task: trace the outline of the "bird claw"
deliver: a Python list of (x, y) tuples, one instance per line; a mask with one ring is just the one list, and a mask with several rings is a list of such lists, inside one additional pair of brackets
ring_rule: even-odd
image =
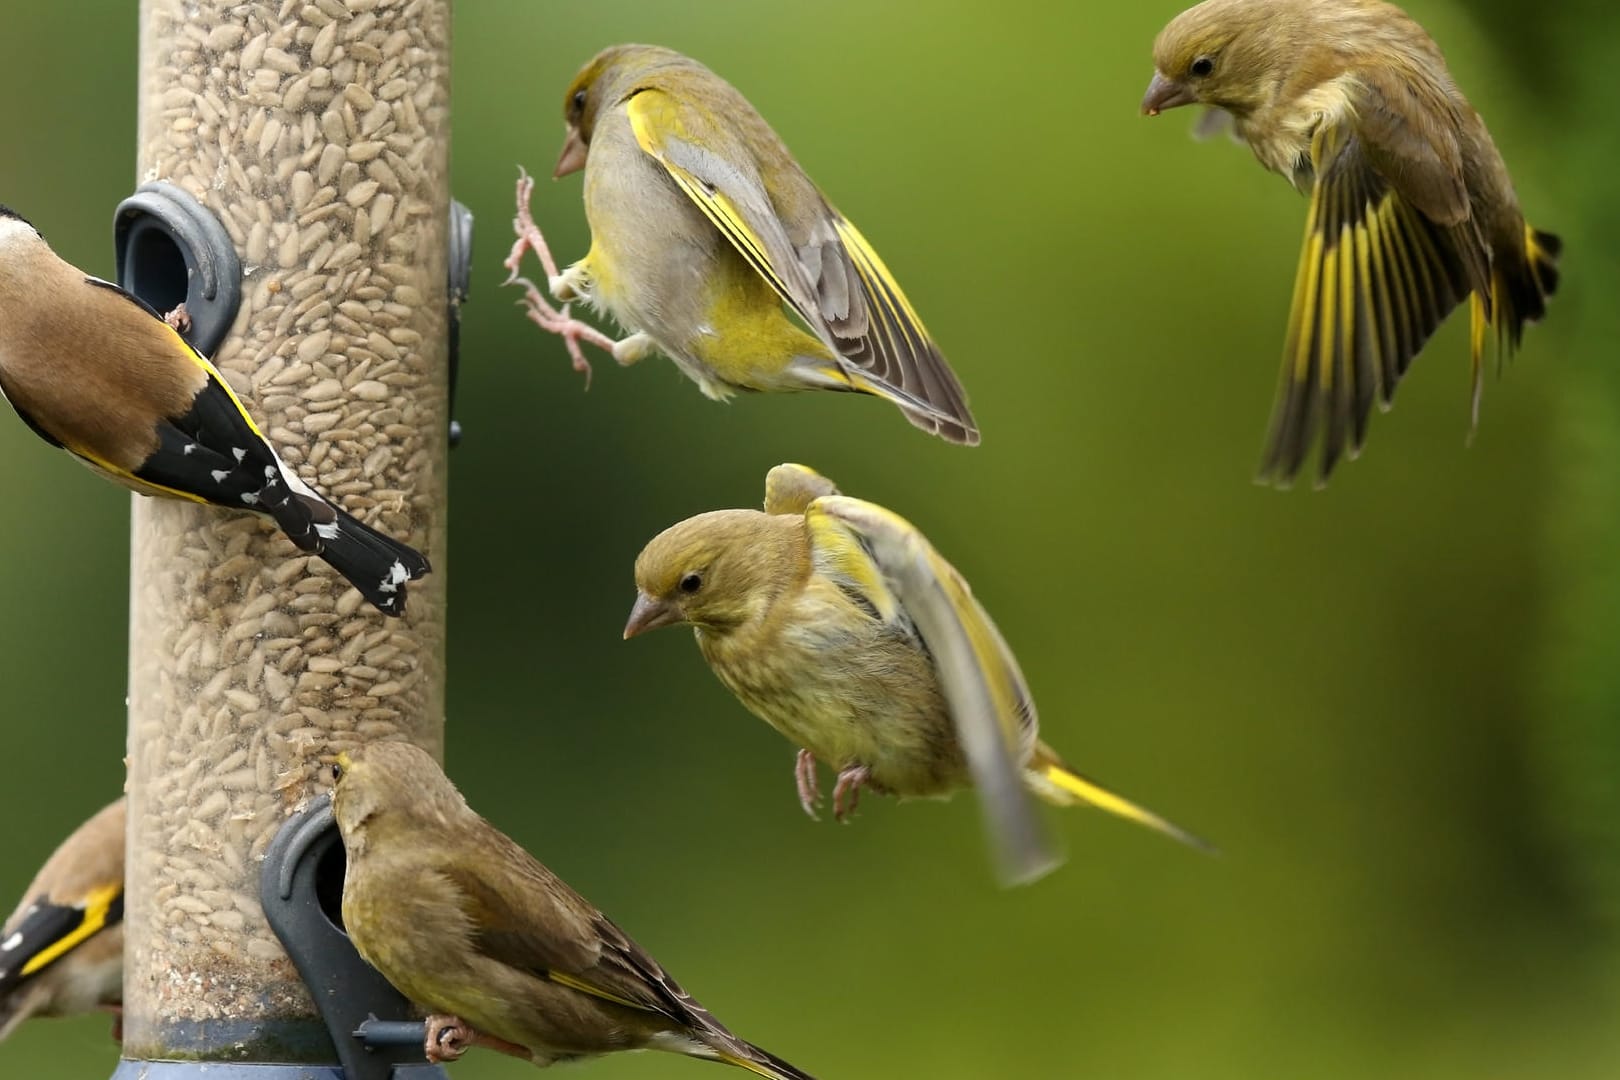
[(795, 774), (800, 803), (806, 814), (814, 820), (819, 820), (817, 809), (822, 799), (816, 769), (816, 759), (809, 749), (799, 749), (796, 760)]
[(534, 1060), (529, 1049), (501, 1038), (478, 1031), (456, 1016), (443, 1014), (428, 1016), (425, 1022), (424, 1055), (431, 1064), (438, 1064), (458, 1060), (473, 1046), (485, 1047), (524, 1060)]
[(833, 795), (834, 817), (838, 823), (846, 823), (853, 815), (858, 805), (861, 788), (867, 786), (877, 790), (877, 786), (871, 782), (870, 771), (866, 765), (847, 767), (839, 772)]
[(182, 335), (189, 335), (192, 327), (192, 319), (187, 309), (186, 302), (182, 302), (164, 316), (165, 323)]
[(425, 1024), (424, 1055), (431, 1064), (440, 1064), (457, 1060), (463, 1056), (472, 1043), (476, 1033), (458, 1017), (438, 1014), (427, 1017)]
[(585, 374), (587, 389), (592, 368), (582, 352), (581, 341), (613, 353), (619, 343), (597, 328), (572, 317), (567, 302), (559, 309), (553, 306), (533, 283), (518, 274), (524, 254), (533, 250), (547, 275), (548, 285), (559, 300), (571, 300), (578, 295), (572, 273), (560, 274), (543, 236), (533, 219), (529, 205), (534, 179), (521, 169), (517, 186), (517, 210), (513, 225), (517, 237), (504, 264), (510, 275), (503, 285), (520, 284), (525, 290), (524, 304), (526, 316), (543, 330), (562, 336), (574, 370)]

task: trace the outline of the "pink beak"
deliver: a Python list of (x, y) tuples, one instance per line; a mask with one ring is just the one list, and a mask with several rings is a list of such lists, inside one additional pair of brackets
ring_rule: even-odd
[(682, 621), (681, 614), (673, 605), (639, 592), (624, 630), (623, 637), (627, 640), (640, 634)]
[(553, 174), (553, 179), (559, 179), (584, 167), (587, 158), (588, 148), (577, 127), (569, 124), (564, 144)]
[(1180, 82), (1168, 78), (1156, 71), (1146, 91), (1141, 106), (1142, 113), (1147, 116), (1158, 116), (1162, 111), (1195, 103), (1196, 99), (1190, 89)]

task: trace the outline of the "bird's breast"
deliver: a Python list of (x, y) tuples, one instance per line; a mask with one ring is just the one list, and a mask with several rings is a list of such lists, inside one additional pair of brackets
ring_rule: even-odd
[(1341, 75), (1299, 92), (1286, 91), (1277, 103), (1235, 121), (1235, 131), (1249, 146), (1263, 166), (1289, 180), (1297, 189), (1308, 192), (1314, 182), (1315, 166), (1312, 151), (1313, 141), (1320, 128), (1355, 122), (1353, 98), (1355, 83), (1349, 75)]
[(964, 761), (929, 658), (894, 628), (874, 620), (846, 600), (815, 597), (813, 591), (786, 616), (756, 634), (700, 635), (700, 646), (719, 678), (749, 710), (833, 769), (865, 764), (881, 786), (903, 796), (943, 795), (966, 782)]

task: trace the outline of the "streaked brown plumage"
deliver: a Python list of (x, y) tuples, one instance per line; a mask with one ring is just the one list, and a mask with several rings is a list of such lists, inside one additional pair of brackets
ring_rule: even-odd
[(431, 570), (424, 555), (354, 519), (308, 486), (282, 462), (218, 371), (160, 316), (117, 286), (90, 276), (58, 257), (32, 225), (8, 208), (0, 207), (0, 391), (32, 431), (117, 483), (144, 495), (167, 496), (265, 514), (302, 550), (319, 556), (345, 577), (379, 610), (396, 617), (404, 611), (408, 583)]
[(339, 756), (332, 804), (347, 856), (342, 908), (346, 928), (360, 955), (405, 995), (436, 1014), (429, 1031), (470, 1026), (472, 1043), (494, 1046), (541, 1065), (618, 1051), (657, 1049), (728, 1063), (773, 1080), (809, 1080), (808, 1075), (727, 1031), (606, 916), (505, 835), (471, 810), (432, 756), (403, 742), (380, 742)]
[(1482, 358), (1489, 326), (1504, 354), (1518, 346), (1525, 324), (1541, 318), (1558, 281), (1559, 239), (1526, 225), (1504, 162), (1479, 115), (1458, 89), (1434, 40), (1402, 10), (1380, 0), (1208, 0), (1172, 19), (1154, 43), (1155, 74), (1142, 105), (1147, 114), (1198, 102), (1230, 113), (1234, 134), (1249, 145), (1263, 165), (1312, 195), (1305, 246), (1299, 267), (1280, 388), (1260, 478), (1286, 485), (1299, 471), (1320, 427), (1324, 480), (1343, 453), (1361, 449), (1374, 402), (1387, 407), (1408, 364), (1451, 311), (1466, 298), (1472, 305), (1473, 417), (1477, 420)]
[(123, 903), (126, 802), (122, 797), (90, 818), (59, 845), (25, 890), (17, 908), (0, 929), (0, 1042), (19, 1024), (32, 1016), (67, 1016), (106, 1008), (116, 1013), (123, 1000)]

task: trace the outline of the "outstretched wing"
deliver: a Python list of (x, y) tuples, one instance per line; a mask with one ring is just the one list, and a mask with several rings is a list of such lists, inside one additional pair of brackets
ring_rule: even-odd
[(817, 570), (864, 597), (884, 621), (908, 620), (931, 654), (973, 779), (977, 788), (1000, 875), (1008, 885), (1031, 881), (1059, 865), (1061, 857), (1032, 807), (1022, 772), (1035, 736), (1036, 714), (1029, 688), (1009, 647), (962, 577), (910, 523), (880, 506), (844, 496), (833, 495), (815, 499), (805, 516)]
[[(844, 362), (844, 374), (855, 388), (872, 391), (899, 404), (915, 424), (957, 442), (976, 444), (980, 438), (960, 384), (891, 274), (855, 226), (828, 204), (793, 164), (795, 195), (813, 208), (798, 228), (789, 227), (749, 148), (732, 125), (657, 88), (637, 91), (625, 104), (637, 145), (665, 168), (671, 178), (790, 307)], [(739, 102), (763, 138), (776, 139), (745, 103)]]
[[(1403, 119), (1416, 105), (1396, 98), (1407, 90), (1366, 82), (1360, 88), (1354, 122), (1322, 125), (1312, 140), (1313, 187), (1304, 245), (1297, 274), (1278, 394), (1259, 479), (1287, 486), (1301, 468), (1319, 429), (1322, 435), (1320, 476), (1324, 482), (1342, 455), (1360, 451), (1375, 401), (1387, 408), (1401, 377), (1429, 337), (1460, 302), (1488, 280), (1488, 252), (1470, 212), (1457, 146), (1431, 131), (1418, 132)], [(1482, 337), (1474, 342), (1476, 390)]]

